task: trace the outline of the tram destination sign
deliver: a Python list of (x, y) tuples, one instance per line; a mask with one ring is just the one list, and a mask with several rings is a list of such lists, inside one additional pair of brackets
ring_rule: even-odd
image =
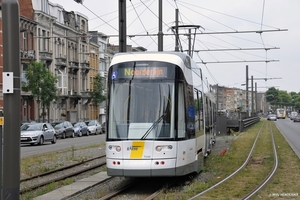
[(124, 79), (133, 78), (167, 78), (168, 76), (168, 68), (166, 67), (161, 66), (159, 67), (120, 67), (115, 71), (112, 72), (112, 79), (119, 79), (126, 78)]

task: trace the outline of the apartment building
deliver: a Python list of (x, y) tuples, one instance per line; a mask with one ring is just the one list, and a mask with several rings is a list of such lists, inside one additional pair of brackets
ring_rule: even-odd
[[(254, 113), (260, 110), (262, 110), (262, 107), (266, 107), (267, 102), (263, 102), (263, 104), (259, 104), (256, 102), (260, 102), (255, 92), (253, 92), (253, 99), (252, 96), (252, 92), (248, 90), (248, 101), (247, 99), (246, 90), (245, 90), (238, 88), (231, 88), (222, 86), (214, 85), (211, 87), (216, 89), (218, 97), (218, 104), (219, 110), (235, 111), (239, 108), (240, 111), (244, 112), (248, 111), (249, 113), (253, 112)], [(252, 106), (252, 101), (253, 103), (253, 109)]]
[[(92, 90), (92, 83), (96, 74), (101, 73), (104, 77), (113, 53), (109, 54), (111, 56), (103, 56), (107, 45), (107, 39), (104, 41), (105, 45), (101, 45), (97, 42), (91, 41), (91, 37), (88, 31), (88, 18), (80, 13), (72, 11), (67, 11), (60, 5), (51, 3), (47, 0), (23, 0), (19, 1), (20, 13), (20, 49), (22, 81), (26, 81), (25, 72), (29, 63), (33, 60), (43, 62), (46, 68), (52, 72), (58, 79), (57, 86), (59, 97), (57, 101), (53, 101), (47, 111), (47, 116), (49, 121), (57, 121), (65, 119), (75, 122), (79, 120), (96, 119), (100, 118), (105, 120), (105, 104), (104, 102), (101, 109), (97, 106), (90, 104), (90, 93)], [(21, 120), (24, 121), (41, 119), (41, 110), (38, 110), (37, 102), (30, 93), (26, 93), (22, 91), (21, 96)], [(0, 72), (3, 72), (2, 41), (2, 31), (1, 30), (0, 48), (1, 53), (0, 64)], [(3, 109), (3, 96), (0, 96), (0, 109)], [(2, 91), (2, 76), (0, 79), (0, 88)], [(2, 16), (0, 22), (0, 31), (2, 28)]]

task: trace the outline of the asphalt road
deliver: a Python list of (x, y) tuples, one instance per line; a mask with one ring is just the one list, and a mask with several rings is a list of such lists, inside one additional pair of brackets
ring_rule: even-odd
[(279, 119), (275, 122), (277, 127), (281, 132), (286, 139), (290, 145), (299, 158), (300, 160), (300, 122), (294, 122), (288, 118), (284, 119)]
[(51, 142), (46, 142), (42, 145), (33, 145), (35, 146), (27, 145), (21, 145), (21, 158), (34, 155), (42, 154), (55, 151), (59, 151), (69, 149), (96, 144), (100, 144), (101, 142), (105, 142), (105, 140), (106, 134), (103, 134), (99, 135), (94, 135), (86, 136), (71, 138), (61, 139), (57, 139), (57, 140), (56, 144), (51, 144)]
[[(100, 135), (94, 135), (79, 137), (62, 139), (58, 139), (56, 144), (52, 144), (47, 142), (42, 145), (33, 145), (35, 146), (27, 145), (21, 145), (21, 158), (33, 155), (43, 154), (48, 152), (59, 151), (79, 147), (86, 146), (94, 144), (99, 144), (105, 141), (106, 134), (102, 134)], [(288, 118), (284, 119), (278, 119), (275, 123), (278, 128), (289, 143), (292, 148), (300, 159), (300, 122), (294, 122)]]

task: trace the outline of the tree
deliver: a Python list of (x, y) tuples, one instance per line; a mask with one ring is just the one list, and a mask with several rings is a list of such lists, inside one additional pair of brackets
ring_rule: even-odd
[(279, 92), (275, 87), (272, 87), (267, 90), (269, 91), (266, 91), (266, 101), (270, 103), (272, 105), (276, 104), (278, 102)]
[(103, 78), (99, 75), (101, 74), (97, 74), (94, 78), (93, 83), (92, 82), (93, 86), (91, 93), (91, 100), (93, 105), (98, 105), (104, 101), (106, 100), (106, 96), (104, 95), (103, 94), (104, 87), (103, 82)]
[(279, 105), (284, 106), (290, 106), (292, 102), (292, 98), (290, 94), (288, 93), (286, 92), (288, 91), (279, 90)]
[(294, 98), (294, 104), (295, 108), (299, 113), (300, 109), (300, 96), (299, 93), (297, 97), (296, 95)]
[[(52, 74), (44, 65), (42, 62), (40, 62), (32, 61), (29, 65), (25, 72), (26, 82), (22, 82), (22, 90), (26, 92), (30, 91), (32, 95), (36, 98), (38, 105), (38, 110), (39, 116), (41, 115), (44, 122), (46, 111), (45, 113), (45, 108), (47, 108), (48, 118), (49, 120), (49, 107), (52, 100), (56, 100), (58, 98), (56, 85), (57, 81), (57, 77)], [(42, 113), (40, 113), (40, 105), (42, 105)]]

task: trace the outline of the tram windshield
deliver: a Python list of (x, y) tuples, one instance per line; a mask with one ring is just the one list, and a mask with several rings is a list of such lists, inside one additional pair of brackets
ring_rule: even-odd
[(149, 78), (133, 77), (129, 79), (123, 79), (112, 81), (110, 85), (109, 119), (108, 132), (107, 138), (112, 140), (117, 139), (121, 139), (125, 140), (130, 139), (151, 140), (162, 139), (174, 139), (174, 128), (171, 127), (174, 125), (174, 80)]
[(174, 137), (170, 132), (171, 114), (173, 102), (174, 88), (174, 83), (166, 82), (147, 81), (147, 82), (117, 83), (113, 84), (111, 90), (110, 115), (109, 138), (122, 139), (152, 139), (169, 137)]

